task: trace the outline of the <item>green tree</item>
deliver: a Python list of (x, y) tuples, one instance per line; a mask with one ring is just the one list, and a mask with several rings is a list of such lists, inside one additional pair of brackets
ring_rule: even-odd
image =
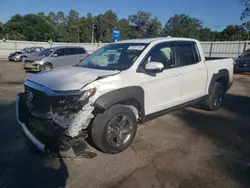
[(221, 41), (222, 40), (231, 41), (242, 40), (246, 40), (247, 38), (247, 32), (243, 26), (234, 25), (230, 25), (226, 27), (220, 34)]
[(54, 12), (50, 12), (48, 16), (48, 19), (53, 23), (55, 23), (56, 16)]
[(146, 12), (140, 11), (136, 13), (138, 14), (129, 15), (128, 20), (131, 26), (131, 28), (132, 32), (129, 35), (130, 38), (142, 38), (146, 36), (148, 34), (146, 34), (151, 24), (152, 16), (153, 15), (149, 12)]
[(120, 31), (121, 40), (128, 39), (129, 39), (129, 33), (131, 30), (131, 26), (130, 28), (129, 21), (126, 19), (122, 19), (118, 21), (117, 25), (117, 29), (121, 30)]
[(0, 23), (0, 41), (3, 37), (4, 39), (4, 25), (1, 21)]
[(38, 15), (44, 17), (45, 16), (44, 12), (39, 12)]
[(63, 12), (61, 11), (59, 11), (55, 17), (55, 22), (59, 25), (63, 25), (65, 22), (65, 16)]
[(69, 14), (68, 18), (69, 16), (69, 20), (72, 20), (80, 18), (79, 17), (79, 13), (78, 12), (74, 10), (70, 10)]
[(242, 1), (244, 4), (245, 8), (241, 15), (241, 19), (243, 19), (250, 16), (250, 0), (242, 0)]
[(154, 17), (150, 22), (150, 24), (147, 30), (146, 31), (146, 37), (157, 37), (161, 35), (162, 29), (162, 25), (160, 21), (159, 21), (157, 17)]
[(6, 32), (7, 33), (10, 39), (15, 39), (35, 41), (43, 41), (54, 37), (55, 29), (51, 23), (49, 22), (44, 18), (38, 15), (32, 14), (28, 14), (24, 16), (17, 15), (13, 16), (5, 25)]
[(209, 28), (205, 27), (207, 28), (202, 28), (200, 31), (200, 33), (199, 40), (204, 41), (212, 41), (216, 40), (216, 33)]
[(101, 36), (105, 31), (105, 35), (100, 39), (104, 42), (110, 42), (112, 41), (112, 37), (111, 33), (112, 29), (118, 28), (117, 27), (117, 23), (118, 21), (117, 14), (110, 10), (109, 10), (102, 14), (98, 15), (96, 18), (97, 24), (101, 25)]
[(200, 20), (196, 19), (184, 14), (179, 14), (181, 15), (175, 15), (168, 20), (164, 28), (163, 34), (166, 36), (183, 37), (187, 37), (199, 39), (200, 35), (200, 32), (202, 28), (202, 23)]

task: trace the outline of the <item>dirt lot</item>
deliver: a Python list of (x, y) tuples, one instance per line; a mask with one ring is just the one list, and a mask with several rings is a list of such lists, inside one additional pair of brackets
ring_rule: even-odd
[(107, 155), (96, 151), (97, 157), (90, 159), (73, 160), (69, 159), (53, 159), (36, 152), (24, 136), (20, 127), (15, 120), (15, 97), (17, 93), (23, 90), (23, 82), (31, 74), (25, 74), (22, 68), (22, 64), (5, 62), (1, 61), (0, 66), (0, 145), (0, 188), (16, 188), (36, 187), (47, 188), (63, 187), (74, 188), (83, 187), (140, 188), (167, 187), (180, 188), (223, 187), (227, 188), (236, 187), (250, 187), (250, 116), (250, 75), (236, 75), (233, 86), (226, 97), (226, 101), (223, 108), (217, 112), (207, 112), (189, 107), (148, 122), (139, 128), (136, 138), (131, 147), (119, 155)]

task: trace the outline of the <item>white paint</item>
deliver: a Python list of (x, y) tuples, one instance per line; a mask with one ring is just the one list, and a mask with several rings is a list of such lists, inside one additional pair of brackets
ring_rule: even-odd
[(74, 137), (78, 136), (79, 132), (83, 129), (87, 128), (88, 124), (85, 124), (85, 123), (90, 121), (86, 121), (93, 118), (93, 115), (90, 113), (93, 111), (94, 107), (89, 104), (85, 105), (87, 106), (84, 106), (82, 110), (81, 110), (77, 113), (71, 113), (67, 116), (61, 115), (60, 116), (56, 113), (51, 113), (52, 117), (53, 117), (53, 121), (63, 128), (67, 128), (67, 132), (64, 134), (70, 135), (68, 136)]
[[(106, 93), (116, 89), (131, 86), (140, 86), (144, 89), (145, 95), (145, 111), (146, 115), (181, 104), (188, 101), (201, 97), (208, 94), (208, 88), (213, 74), (218, 72), (221, 69), (227, 69), (230, 74), (230, 84), (233, 79), (233, 60), (231, 59), (217, 60), (205, 62), (205, 58), (200, 44), (197, 40), (181, 38), (159, 38), (157, 39), (148, 39), (124, 41), (117, 43), (145, 43), (150, 42), (146, 48), (134, 63), (132, 67), (117, 74), (120, 71), (111, 71), (92, 69), (88, 69), (79, 67), (75, 67), (60, 69), (49, 72), (37, 74), (28, 79), (53, 90), (75, 90), (80, 89), (84, 90), (95, 87), (97, 88), (96, 92), (90, 99), (89, 105), (93, 104), (99, 97)], [(159, 73), (154, 76), (137, 72), (137, 68), (147, 53), (151, 50), (154, 45), (164, 42), (173, 41), (179, 41), (177, 40), (192, 41), (196, 42), (202, 61), (194, 65), (163, 70), (163, 72)], [(82, 111), (76, 114), (75, 120), (69, 119), (61, 119), (55, 115), (54, 120), (63, 125), (68, 124), (69, 128), (69, 135), (73, 137), (77, 135), (87, 120), (93, 109), (90, 109), (88, 112)], [(110, 75), (115, 74), (105, 78), (94, 81), (98, 76)]]

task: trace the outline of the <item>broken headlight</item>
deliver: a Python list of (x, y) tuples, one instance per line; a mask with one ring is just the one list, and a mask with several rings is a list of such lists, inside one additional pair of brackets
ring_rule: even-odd
[(82, 107), (88, 103), (88, 99), (92, 96), (93, 96), (96, 90), (96, 88), (91, 88), (93, 89), (85, 90), (80, 92), (76, 95), (68, 96), (64, 98), (59, 100), (57, 104), (53, 105), (53, 110), (56, 111), (78, 110), (82, 108)]
[(82, 91), (82, 93), (78, 99), (76, 100), (81, 101), (86, 101), (89, 97), (93, 96), (96, 90), (96, 88), (93, 88), (88, 90)]

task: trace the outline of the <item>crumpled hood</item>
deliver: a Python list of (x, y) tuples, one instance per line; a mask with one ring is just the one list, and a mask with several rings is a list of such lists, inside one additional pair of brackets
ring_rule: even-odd
[(96, 69), (91, 69), (79, 67), (75, 67), (69, 66), (70, 67), (65, 67), (60, 69), (56, 69), (51, 71), (39, 73), (31, 76), (28, 80), (36, 83), (56, 91), (78, 90), (79, 90), (84, 86), (89, 83), (101, 76), (106, 76), (119, 73), (119, 71), (100, 70)]

